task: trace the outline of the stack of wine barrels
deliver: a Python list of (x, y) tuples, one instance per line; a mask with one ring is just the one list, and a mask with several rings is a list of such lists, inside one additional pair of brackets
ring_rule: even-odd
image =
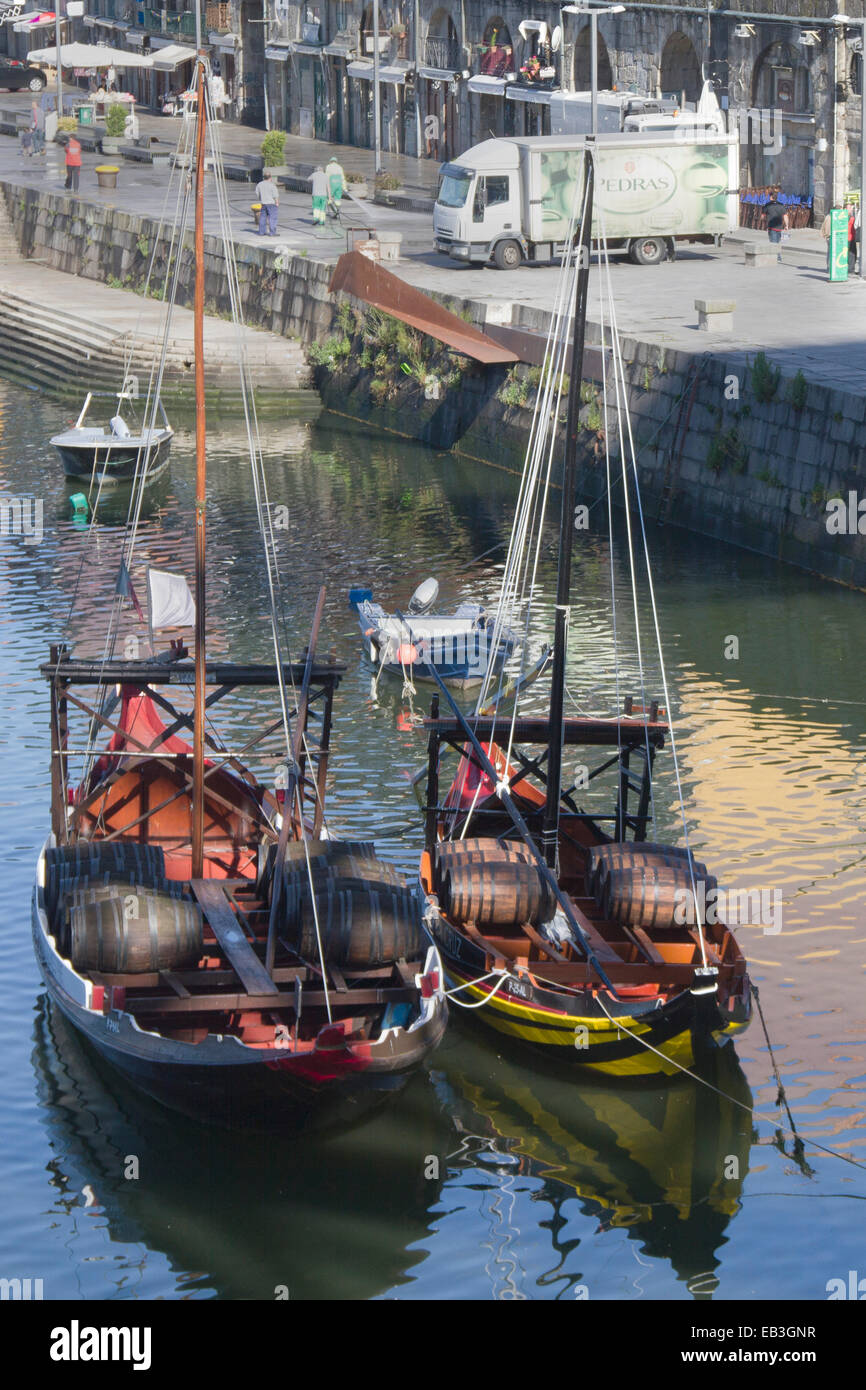
[(706, 893), (717, 887), (717, 880), (709, 874), (706, 865), (696, 860), (691, 851), (667, 845), (645, 842), (618, 842), (597, 847), (589, 852), (587, 868), (589, 890), (606, 918), (628, 926), (663, 929), (695, 923), (693, 892), (702, 883)]
[(202, 915), (196, 904), (186, 900), (184, 884), (166, 879), (164, 855), (160, 847), (116, 841), (89, 841), (47, 850), (45, 858), (45, 904), (62, 952), (69, 955), (74, 968), (113, 974), (137, 974), (195, 966), (202, 955)]
[(434, 884), (443, 914), (455, 925), (471, 923), (480, 929), (517, 930), (525, 923), (536, 927), (550, 920), (556, 909), (555, 895), (537, 867), (531, 852), (521, 843), (504, 844), (492, 839), (468, 838), (444, 843), (437, 848), (434, 867)]
[(428, 943), (421, 923), (418, 899), (397, 870), (378, 859), (371, 843), (310, 840), (290, 843), (283, 869), (282, 917), (289, 939), (303, 958), (317, 963), (321, 952), (326, 962), (341, 968), (365, 969), (390, 964), (400, 959), (413, 960), (423, 954)]
[(79, 841), (72, 845), (59, 846), (45, 851), (45, 908), (50, 922), (54, 922), (61, 896), (72, 888), (95, 880), (102, 883), (109, 882), (112, 874), (121, 880), (156, 885), (166, 882), (164, 853), (161, 847), (118, 841)]

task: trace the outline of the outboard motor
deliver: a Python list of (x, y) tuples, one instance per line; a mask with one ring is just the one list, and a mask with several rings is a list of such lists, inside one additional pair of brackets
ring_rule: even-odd
[(411, 616), (419, 616), (427, 614), (435, 604), (439, 594), (439, 585), (437, 580), (431, 577), (422, 582), (416, 589), (409, 602), (406, 613)]

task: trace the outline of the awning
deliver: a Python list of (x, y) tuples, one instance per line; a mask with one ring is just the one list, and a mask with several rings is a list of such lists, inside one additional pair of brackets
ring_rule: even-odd
[[(137, 54), (103, 45), (94, 45), (82, 43), (61, 44), (60, 53), (60, 65), (65, 68), (107, 68), (113, 66), (117, 68), (142, 67), (151, 69), (153, 62), (151, 57)], [(53, 46), (49, 48), (31, 50), (27, 56), (29, 61), (53, 65), (57, 65), (57, 49)]]
[(275, 45), (265, 46), (265, 56), (266, 60), (283, 62), (286, 62), (289, 56), (289, 48), (285, 45), (279, 46)]
[(116, 27), (115, 21), (95, 16), (85, 18), (85, 24), (95, 25), (99, 27), (106, 28), (112, 30)]
[(188, 46), (168, 43), (152, 53), (154, 70), (166, 72), (173, 71), (183, 63), (193, 61), (195, 57), (195, 49)]
[(209, 33), (208, 38), (209, 43), (215, 48), (222, 51), (233, 51), (239, 41), (239, 35), (231, 33), (219, 33), (214, 31)]
[[(379, 83), (389, 83), (401, 86), (405, 83), (408, 71), (408, 67), (387, 66), (383, 64), (379, 67)], [(350, 62), (347, 66), (347, 74), (352, 77), (373, 82), (374, 66), (372, 62), (359, 62)]]
[(487, 75), (476, 75), (469, 78), (467, 86), (470, 91), (501, 95), (505, 93), (506, 79)]
[(418, 71), (418, 75), (426, 80), (452, 82), (457, 74), (455, 69), (439, 69), (419, 66)]
[(127, 43), (139, 48), (143, 47), (144, 38), (145, 36), (142, 32), (134, 31), (129, 31), (125, 36), (125, 40)]
[(558, 89), (555, 90), (510, 84), (506, 93), (507, 99), (535, 104), (549, 105), (553, 95), (560, 96), (562, 92)]
[(50, 24), (53, 28), (55, 21), (55, 12), (35, 11), (23, 14), (12, 26), (14, 31), (20, 33), (28, 33), (34, 30)]
[(289, 52), (295, 55), (319, 57), (323, 52), (323, 46), (319, 44), (312, 44), (301, 41), (294, 41), (289, 44)]
[(354, 47), (354, 40), (348, 35), (342, 37), (338, 36), (323, 48), (323, 52), (328, 55), (340, 58), (348, 58), (352, 52)]

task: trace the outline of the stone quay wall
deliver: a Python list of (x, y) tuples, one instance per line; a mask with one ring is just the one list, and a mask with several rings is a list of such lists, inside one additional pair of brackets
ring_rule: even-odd
[[(857, 511), (863, 480), (866, 398), (795, 377), (779, 377), (767, 363), (677, 352), (625, 338), (622, 347), (642, 493), (648, 517), (780, 559), (836, 581), (866, 590), (866, 520)], [(407, 343), (393, 339), (393, 321), (379, 315), (371, 328), (365, 306), (328, 294), (331, 266), (300, 255), (280, 257), (271, 248), (236, 246), (246, 321), (307, 344), (324, 404), (357, 420), (519, 471), (529, 435), (538, 368), (485, 368), (436, 350), (419, 357), (409, 376), (404, 371)], [(57, 195), (6, 185), (7, 206), (23, 252), (66, 272), (133, 288), (143, 283), (155, 221)], [(582, 452), (579, 485), (587, 500), (604, 492), (604, 437), (616, 438), (613, 419), (605, 421), (597, 385), (587, 381), (582, 388)], [(210, 312), (229, 312), (224, 262), (217, 239), (206, 238), (206, 303)], [(546, 312), (514, 305), (511, 326), (546, 334)], [(193, 303), (192, 247), (183, 250), (179, 302)], [(488, 306), (451, 300), (447, 303), (483, 328)], [(598, 328), (588, 325), (588, 341), (599, 341)]]

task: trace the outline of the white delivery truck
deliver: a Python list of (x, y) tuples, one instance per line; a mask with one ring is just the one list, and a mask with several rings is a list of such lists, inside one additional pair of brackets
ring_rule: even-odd
[[(596, 95), (596, 120), (598, 133), (617, 133), (622, 131), (626, 119), (631, 116), (671, 114), (677, 110), (679, 103), (671, 98), (651, 98), (632, 91), (599, 90)], [(551, 133), (555, 135), (570, 135), (589, 134), (592, 130), (592, 93), (588, 91), (551, 93), (549, 106)]]
[(625, 250), (636, 264), (653, 265), (674, 257), (677, 242), (713, 243), (737, 226), (739, 219), (739, 148), (737, 135), (718, 134), (698, 139), (683, 130), (667, 133), (609, 134), (592, 137), (539, 137), (490, 139), (472, 148), (442, 168), (433, 218), (436, 250), (466, 263), (512, 269), (524, 262), (549, 263), (560, 255), (582, 187), (584, 151), (588, 144), (595, 151), (594, 241), (604, 237), (610, 250)]

